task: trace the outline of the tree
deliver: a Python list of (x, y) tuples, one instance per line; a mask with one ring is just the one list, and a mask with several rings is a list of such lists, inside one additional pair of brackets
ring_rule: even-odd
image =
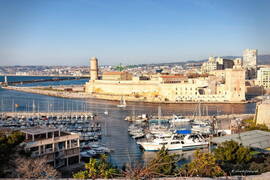
[(180, 168), (179, 169), (179, 174), (182, 176), (194, 176), (213, 177), (220, 176), (225, 174), (223, 170), (221, 168), (216, 162), (216, 160), (213, 154), (209, 153), (202, 152), (200, 151), (196, 151), (195, 154), (195, 158), (189, 163)]
[(175, 154), (171, 155), (169, 154), (167, 149), (166, 149), (164, 145), (156, 154), (156, 157), (151, 161), (150, 162), (148, 166), (152, 168), (156, 174), (159, 174), (163, 176), (170, 175), (172, 175), (173, 174), (176, 167), (176, 163), (177, 161), (176, 157), (177, 157)]
[(179, 160), (179, 156), (178, 156), (174, 154), (169, 154), (167, 149), (163, 146), (160, 151), (156, 153), (156, 157), (147, 164), (143, 165), (138, 164), (133, 167), (130, 166), (126, 168), (124, 172), (123, 171), (124, 176), (128, 179), (142, 179), (146, 178), (165, 177), (171, 175), (175, 175), (176, 164)]
[(74, 174), (73, 177), (74, 178), (85, 179), (89, 178), (93, 179), (100, 178), (111, 178), (117, 176), (115, 175), (119, 175), (119, 173), (118, 169), (114, 168), (111, 164), (107, 162), (107, 157), (106, 155), (102, 155), (100, 159), (98, 159), (90, 158), (89, 163), (86, 163), (85, 165), (85, 169), (84, 171), (80, 171)]
[(5, 177), (9, 175), (10, 169), (9, 167), (11, 166), (15, 156), (18, 150), (18, 146), (22, 141), (23, 143), (24, 138), (23, 134), (17, 131), (9, 132), (5, 131), (1, 131), (0, 134), (0, 177)]
[(241, 164), (246, 163), (251, 160), (252, 157), (251, 152), (249, 148), (245, 148), (243, 145), (231, 140), (232, 141), (228, 141), (224, 142), (218, 146), (218, 148), (214, 150), (214, 154), (216, 159), (222, 164), (226, 163), (235, 164)]
[(123, 65), (120, 63), (121, 64), (117, 66), (116, 65), (115, 70), (120, 72), (124, 70), (125, 69)]
[(247, 119), (243, 121), (245, 128), (246, 131), (256, 130), (269, 131), (270, 131), (270, 129), (264, 124), (256, 124), (256, 122), (252, 119)]
[(54, 178), (58, 177), (59, 174), (58, 171), (48, 164), (46, 158), (38, 158), (34, 159), (26, 158), (17, 158), (15, 162), (16, 162), (16, 172), (18, 177), (21, 178)]

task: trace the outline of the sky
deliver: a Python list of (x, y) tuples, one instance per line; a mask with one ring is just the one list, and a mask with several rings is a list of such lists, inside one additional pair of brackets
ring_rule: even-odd
[(270, 0), (0, 0), (0, 65), (88, 65), (91, 57), (95, 56), (99, 59), (99, 63), (105, 65), (153, 63), (168, 62), (176, 62), (205, 59), (212, 56), (242, 55), (242, 51), (247, 48), (253, 48), (258, 49), (259, 54), (270, 54)]

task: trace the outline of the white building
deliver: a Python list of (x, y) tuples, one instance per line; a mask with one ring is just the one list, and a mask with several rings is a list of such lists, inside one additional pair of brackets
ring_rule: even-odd
[(257, 80), (259, 85), (264, 87), (265, 88), (270, 88), (270, 67), (268, 68), (260, 68), (257, 72)]
[(246, 67), (256, 67), (257, 63), (257, 59), (258, 53), (257, 49), (245, 49), (243, 52), (243, 66)]

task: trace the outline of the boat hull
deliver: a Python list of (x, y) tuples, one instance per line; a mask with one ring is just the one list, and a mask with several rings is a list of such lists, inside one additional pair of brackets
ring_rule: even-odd
[[(192, 150), (197, 149), (204, 148), (208, 146), (208, 142), (204, 142), (205, 143), (184, 144), (186, 145), (180, 144), (176, 144), (164, 145), (166, 149), (168, 149), (170, 151), (181, 150), (185, 151), (186, 150)], [(146, 151), (159, 151), (163, 146), (163, 145), (148, 143), (137, 143)]]

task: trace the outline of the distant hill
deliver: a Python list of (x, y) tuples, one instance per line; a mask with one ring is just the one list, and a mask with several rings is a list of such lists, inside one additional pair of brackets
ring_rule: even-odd
[[(258, 62), (256, 62), (260, 65), (266, 64), (270, 64), (270, 55), (258, 55)], [(224, 58), (233, 59), (241, 57), (242, 59), (242, 56), (224, 56)]]
[[(209, 59), (205, 59), (201, 60), (190, 60), (182, 62), (170, 62), (164, 63), (148, 64), (142, 64), (145, 65), (151, 65), (156, 66), (156, 65), (160, 66), (169, 65), (167, 66), (174, 65), (183, 65), (189, 63), (202, 63), (207, 61)], [(258, 55), (258, 64), (261, 65), (266, 64), (270, 64), (270, 54), (268, 55)], [(242, 58), (242, 56), (222, 56), (223, 58), (232, 59), (238, 58)]]
[(266, 64), (270, 64), (270, 55), (259, 55), (258, 58), (258, 63), (259, 65)]

